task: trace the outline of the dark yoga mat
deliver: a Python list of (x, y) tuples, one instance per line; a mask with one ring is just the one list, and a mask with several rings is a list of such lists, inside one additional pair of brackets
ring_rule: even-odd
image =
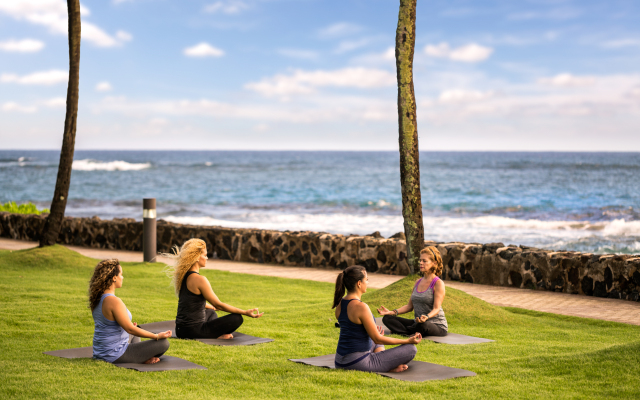
[[(406, 381), (420, 382), (430, 380), (441, 380), (453, 378), (476, 376), (476, 373), (462, 369), (458, 369), (430, 363), (414, 360), (407, 364), (409, 368), (405, 371), (400, 373), (376, 372), (377, 374), (396, 379)], [(328, 355), (303, 359), (290, 359), (290, 361), (301, 363), (314, 366), (335, 369), (335, 354)]]
[[(209, 345), (228, 346), (247, 345), (251, 345), (275, 341), (273, 339), (256, 337), (237, 332), (233, 332), (234, 339), (193, 339)], [(175, 321), (171, 320), (172, 321), (164, 321), (140, 325), (140, 328), (147, 330), (153, 333), (163, 332), (168, 330), (172, 330), (172, 337), (175, 337)]]
[[(494, 340), (480, 338), (458, 334), (449, 332), (447, 335), (442, 337), (438, 336), (427, 336), (422, 338), (428, 340), (435, 342), (445, 344), (472, 344), (479, 343), (494, 342)], [(384, 325), (381, 318), (375, 318), (376, 325), (384, 327), (385, 336), (391, 334), (390, 330)]]
[[(112, 365), (123, 368), (132, 369), (143, 372), (178, 370), (201, 369), (207, 370), (207, 368), (180, 358), (164, 355), (162, 355), (158, 363), (152, 364), (121, 363)], [(83, 358), (92, 358), (93, 352), (92, 347), (85, 347), (81, 348), (77, 348), (45, 352), (43, 354), (70, 359)]]

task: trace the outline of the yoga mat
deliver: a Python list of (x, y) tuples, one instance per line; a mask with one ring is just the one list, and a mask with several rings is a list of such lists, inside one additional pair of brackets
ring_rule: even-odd
[[(238, 332), (233, 333), (234, 339), (193, 339), (209, 345), (227, 346), (250, 345), (272, 342), (274, 339), (256, 337)], [(175, 321), (171, 320), (172, 321), (164, 321), (140, 325), (140, 328), (147, 330), (153, 333), (163, 332), (168, 330), (172, 330), (172, 337), (175, 337)]]
[[(158, 363), (152, 364), (121, 363), (112, 365), (123, 368), (132, 369), (143, 372), (165, 371), (174, 370), (202, 369), (207, 370), (207, 368), (180, 358), (164, 355), (162, 355)], [(82, 348), (78, 348), (44, 352), (44, 354), (68, 359), (85, 358), (92, 358), (93, 352), (92, 347), (84, 347)]]
[[(435, 342), (445, 344), (474, 344), (479, 343), (494, 342), (494, 340), (487, 339), (463, 335), (449, 332), (447, 335), (442, 337), (438, 336), (427, 336), (422, 338), (428, 340)], [(375, 318), (376, 325), (384, 327), (385, 336), (391, 334), (390, 330), (384, 325), (381, 318)]]
[[(420, 382), (430, 380), (441, 380), (453, 378), (476, 376), (476, 373), (466, 370), (448, 367), (436, 364), (413, 360), (407, 364), (409, 368), (406, 371), (397, 373), (381, 372), (376, 372), (377, 374), (395, 379), (406, 381)], [(290, 361), (320, 367), (335, 369), (335, 354), (328, 355), (303, 359), (289, 359)]]

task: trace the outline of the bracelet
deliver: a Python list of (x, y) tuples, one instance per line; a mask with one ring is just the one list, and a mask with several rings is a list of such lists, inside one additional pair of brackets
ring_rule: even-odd
[(159, 338), (159, 334), (156, 334), (156, 337), (155, 339), (157, 342)]
[(395, 309), (392, 311), (395, 312), (395, 316), (398, 316), (398, 311), (399, 310)]

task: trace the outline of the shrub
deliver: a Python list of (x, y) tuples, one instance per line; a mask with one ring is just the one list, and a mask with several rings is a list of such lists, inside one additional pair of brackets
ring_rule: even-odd
[(49, 213), (51, 210), (47, 209), (38, 210), (36, 206), (32, 203), (25, 203), (19, 205), (12, 201), (4, 204), (0, 204), (0, 212), (6, 212), (22, 214), (35, 214), (39, 215), (43, 213)]

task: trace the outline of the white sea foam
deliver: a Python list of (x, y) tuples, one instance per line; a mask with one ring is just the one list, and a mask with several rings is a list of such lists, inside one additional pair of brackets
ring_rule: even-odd
[[(426, 239), (445, 242), (454, 241), (477, 243), (502, 242), (506, 244), (523, 244), (533, 246), (553, 248), (567, 248), (584, 243), (595, 243), (628, 237), (632, 240), (627, 244), (633, 247), (633, 239), (640, 236), (640, 221), (629, 221), (619, 220), (599, 222), (522, 220), (497, 216), (487, 216), (467, 218), (445, 217), (432, 217), (426, 216), (424, 222)], [(317, 231), (344, 234), (369, 234), (378, 230), (385, 238), (403, 230), (403, 221), (401, 216), (345, 214), (293, 214), (269, 212), (265, 213), (248, 212), (222, 216), (220, 218), (208, 217), (170, 216), (162, 218), (171, 222), (196, 225), (213, 225), (226, 227), (300, 231)]]
[(151, 167), (151, 163), (131, 163), (123, 161), (115, 161), (105, 162), (88, 159), (82, 160), (74, 160), (72, 166), (72, 170), (83, 171), (120, 171), (143, 170)]

